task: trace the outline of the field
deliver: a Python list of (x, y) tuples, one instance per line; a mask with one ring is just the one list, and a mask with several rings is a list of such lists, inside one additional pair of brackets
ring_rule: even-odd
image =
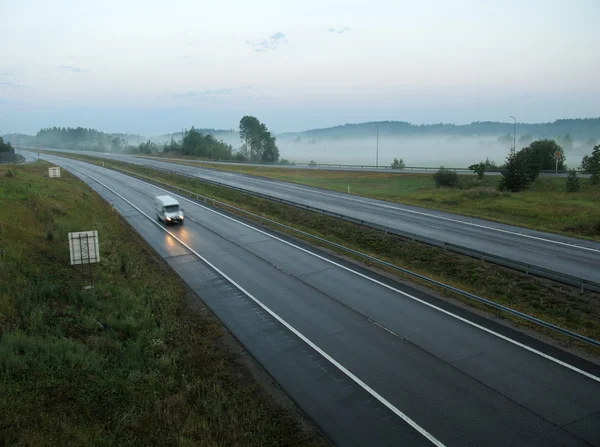
[(543, 231), (600, 241), (600, 185), (592, 185), (589, 179), (581, 179), (581, 191), (574, 193), (565, 192), (565, 178), (540, 177), (528, 191), (517, 193), (502, 193), (496, 190), (501, 176), (485, 176), (481, 182), (473, 175), (460, 175), (461, 185), (457, 188), (436, 188), (431, 174), (355, 172), (259, 167), (202, 163), (203, 167), (232, 171), (291, 182), (343, 192), (347, 192), (349, 187), (352, 194), (445, 211)]
[[(174, 175), (143, 167), (120, 162), (104, 161), (105, 166), (150, 179), (166, 182), (230, 204), (384, 260), (428, 277), (470, 292), (593, 338), (600, 339), (600, 294), (589, 292), (581, 295), (577, 289), (530, 276), (505, 268), (400, 238), (329, 217), (251, 196), (226, 188), (216, 187), (191, 178)], [(567, 342), (564, 337), (554, 333), (544, 332), (561, 343)], [(72, 157), (100, 164), (96, 158), (76, 155)], [(542, 332), (539, 328), (517, 320), (511, 320), (515, 323)], [(464, 304), (481, 308), (473, 302), (454, 297)], [(582, 345), (586, 350), (599, 354), (598, 350)], [(406, 280), (401, 275), (396, 277), (401, 281)], [(347, 252), (339, 252), (346, 256)], [(434, 288), (433, 293), (439, 292)]]
[[(201, 312), (202, 304), (133, 232), (109, 206), (87, 186), (64, 171), (61, 179), (44, 179), (48, 164), (40, 162), (30, 165), (0, 166), (0, 445), (88, 445), (92, 446), (203, 445), (284, 446), (325, 445), (323, 439), (290, 408), (276, 403), (274, 397), (260, 385), (242, 356), (236, 355), (220, 323), (205, 310)], [(69, 265), (67, 232), (93, 229), (99, 231), (101, 263), (94, 268), (94, 288), (84, 290), (79, 270)]]

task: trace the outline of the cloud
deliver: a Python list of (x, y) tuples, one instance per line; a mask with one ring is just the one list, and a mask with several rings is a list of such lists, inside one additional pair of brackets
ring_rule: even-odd
[(331, 33), (342, 34), (346, 33), (350, 31), (350, 28), (348, 27), (345, 27), (341, 28), (329, 28), (328, 31), (329, 32)]
[(277, 49), (280, 46), (278, 45), (287, 43), (286, 35), (281, 32), (276, 32), (276, 33), (267, 38), (260, 41), (246, 41), (247, 45), (248, 44), (256, 47), (254, 51), (257, 52), (264, 52)]
[(252, 90), (252, 85), (246, 85), (246, 86), (235, 88), (211, 89), (195, 91), (191, 91), (180, 94), (174, 95), (174, 98), (204, 98), (202, 99), (213, 97), (227, 95), (237, 92)]
[(68, 65), (61, 65), (57, 68), (73, 71), (71, 72), (80, 73), (87, 72), (87, 70), (81, 68), (76, 66)]

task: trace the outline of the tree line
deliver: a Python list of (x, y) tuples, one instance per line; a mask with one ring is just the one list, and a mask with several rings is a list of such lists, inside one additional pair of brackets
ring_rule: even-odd
[[(178, 141), (172, 136), (170, 142), (163, 145), (162, 152), (216, 160), (237, 161), (278, 162), (280, 157), (275, 137), (268, 129), (266, 125), (253, 116), (244, 116), (239, 122), (239, 137), (243, 144), (238, 150), (234, 149), (232, 145), (228, 145), (211, 134), (202, 132), (200, 129), (192, 128), (183, 132), (182, 139)], [(146, 153), (159, 152), (161, 148), (155, 143), (149, 140), (137, 148), (137, 153)]]
[[(408, 122), (396, 121), (380, 121), (334, 126), (334, 127), (282, 134), (280, 137), (297, 142), (305, 142), (309, 144), (317, 139), (348, 139), (369, 137), (375, 134), (374, 125), (378, 126), (380, 136), (408, 136), (419, 137), (444, 135), (458, 137), (496, 137), (508, 144), (512, 145), (514, 128), (512, 122), (473, 122), (469, 124), (459, 125), (441, 123), (416, 125)], [(598, 118), (576, 119), (563, 119), (548, 123), (517, 123), (517, 133), (522, 139), (521, 144), (528, 144), (535, 139), (555, 138), (570, 135), (574, 139), (589, 143), (588, 148), (598, 145), (598, 141), (591, 145), (600, 135), (600, 117)]]
[[(503, 177), (498, 187), (502, 191), (520, 192), (527, 189), (539, 176), (542, 171), (566, 170), (564, 149), (557, 141), (548, 139), (534, 141), (528, 146), (516, 152), (510, 152), (504, 165), (497, 167), (494, 163), (487, 160), (469, 166), (470, 170), (477, 174), (479, 179), (483, 179), (485, 171), (500, 171)], [(593, 149), (591, 154), (583, 157), (580, 168), (583, 172), (591, 174), (591, 184), (600, 184), (600, 145), (596, 145)], [(458, 185), (458, 179), (441, 168), (434, 179), (439, 186), (454, 186)], [(571, 169), (568, 173), (566, 188), (570, 193), (579, 190), (579, 181), (576, 169)]]

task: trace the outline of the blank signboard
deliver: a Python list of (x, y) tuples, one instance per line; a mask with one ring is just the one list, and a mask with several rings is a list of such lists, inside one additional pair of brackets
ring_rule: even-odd
[(74, 232), (68, 234), (69, 242), (71, 265), (97, 263), (100, 259), (99, 255), (98, 232), (96, 231), (88, 231), (84, 232)]
[(61, 176), (60, 169), (60, 167), (52, 167), (48, 168), (48, 176), (51, 178), (57, 178)]

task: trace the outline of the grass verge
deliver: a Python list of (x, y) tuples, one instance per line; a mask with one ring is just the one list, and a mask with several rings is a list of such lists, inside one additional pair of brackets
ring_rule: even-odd
[[(190, 190), (274, 220), (370, 255), (444, 283), (478, 295), (595, 339), (600, 339), (600, 295), (589, 291), (582, 294), (575, 288), (531, 276), (492, 264), (482, 262), (469, 257), (456, 254), (337, 219), (241, 193), (231, 189), (214, 186), (195, 179), (161, 172), (152, 169), (125, 163), (104, 160), (105, 166), (136, 175), (142, 175)], [(499, 316), (519, 325), (547, 335), (564, 343), (565, 337), (519, 319), (502, 314)], [(458, 296), (453, 296), (464, 304), (488, 311), (489, 308)], [(586, 351), (600, 355), (600, 350), (585, 344), (580, 344)], [(103, 163), (92, 157), (75, 156), (81, 159), (97, 164)], [(391, 274), (402, 280), (396, 271), (390, 270)], [(314, 245), (314, 239), (305, 239)], [(274, 230), (281, 231), (280, 227), (274, 226)], [(290, 235), (298, 237), (296, 232)], [(363, 258), (354, 258), (362, 262)]]
[(202, 163), (185, 160), (186, 164), (259, 176), (347, 193), (349, 187), (352, 194), (445, 211), (468, 216), (481, 218), (537, 230), (600, 241), (600, 186), (591, 184), (590, 179), (581, 179), (581, 190), (574, 193), (566, 193), (564, 178), (540, 177), (529, 190), (518, 193), (502, 193), (496, 190), (501, 177), (487, 175), (481, 182), (473, 175), (460, 175), (461, 183), (460, 188), (436, 188), (431, 174), (357, 172), (265, 167)]
[[(210, 446), (325, 445), (323, 439), (313, 431), (304, 429), (296, 413), (277, 404), (253, 377), (248, 368), (224, 341), (224, 331), (217, 319), (207, 313), (189, 310), (193, 301), (198, 302), (176, 276), (89, 187), (64, 171), (59, 179), (44, 179), (48, 164), (40, 162), (33, 164), (0, 168), (0, 445), (205, 445)], [(83, 290), (79, 270), (69, 265), (67, 232), (94, 229), (99, 231), (101, 263), (94, 267), (94, 289)]]

